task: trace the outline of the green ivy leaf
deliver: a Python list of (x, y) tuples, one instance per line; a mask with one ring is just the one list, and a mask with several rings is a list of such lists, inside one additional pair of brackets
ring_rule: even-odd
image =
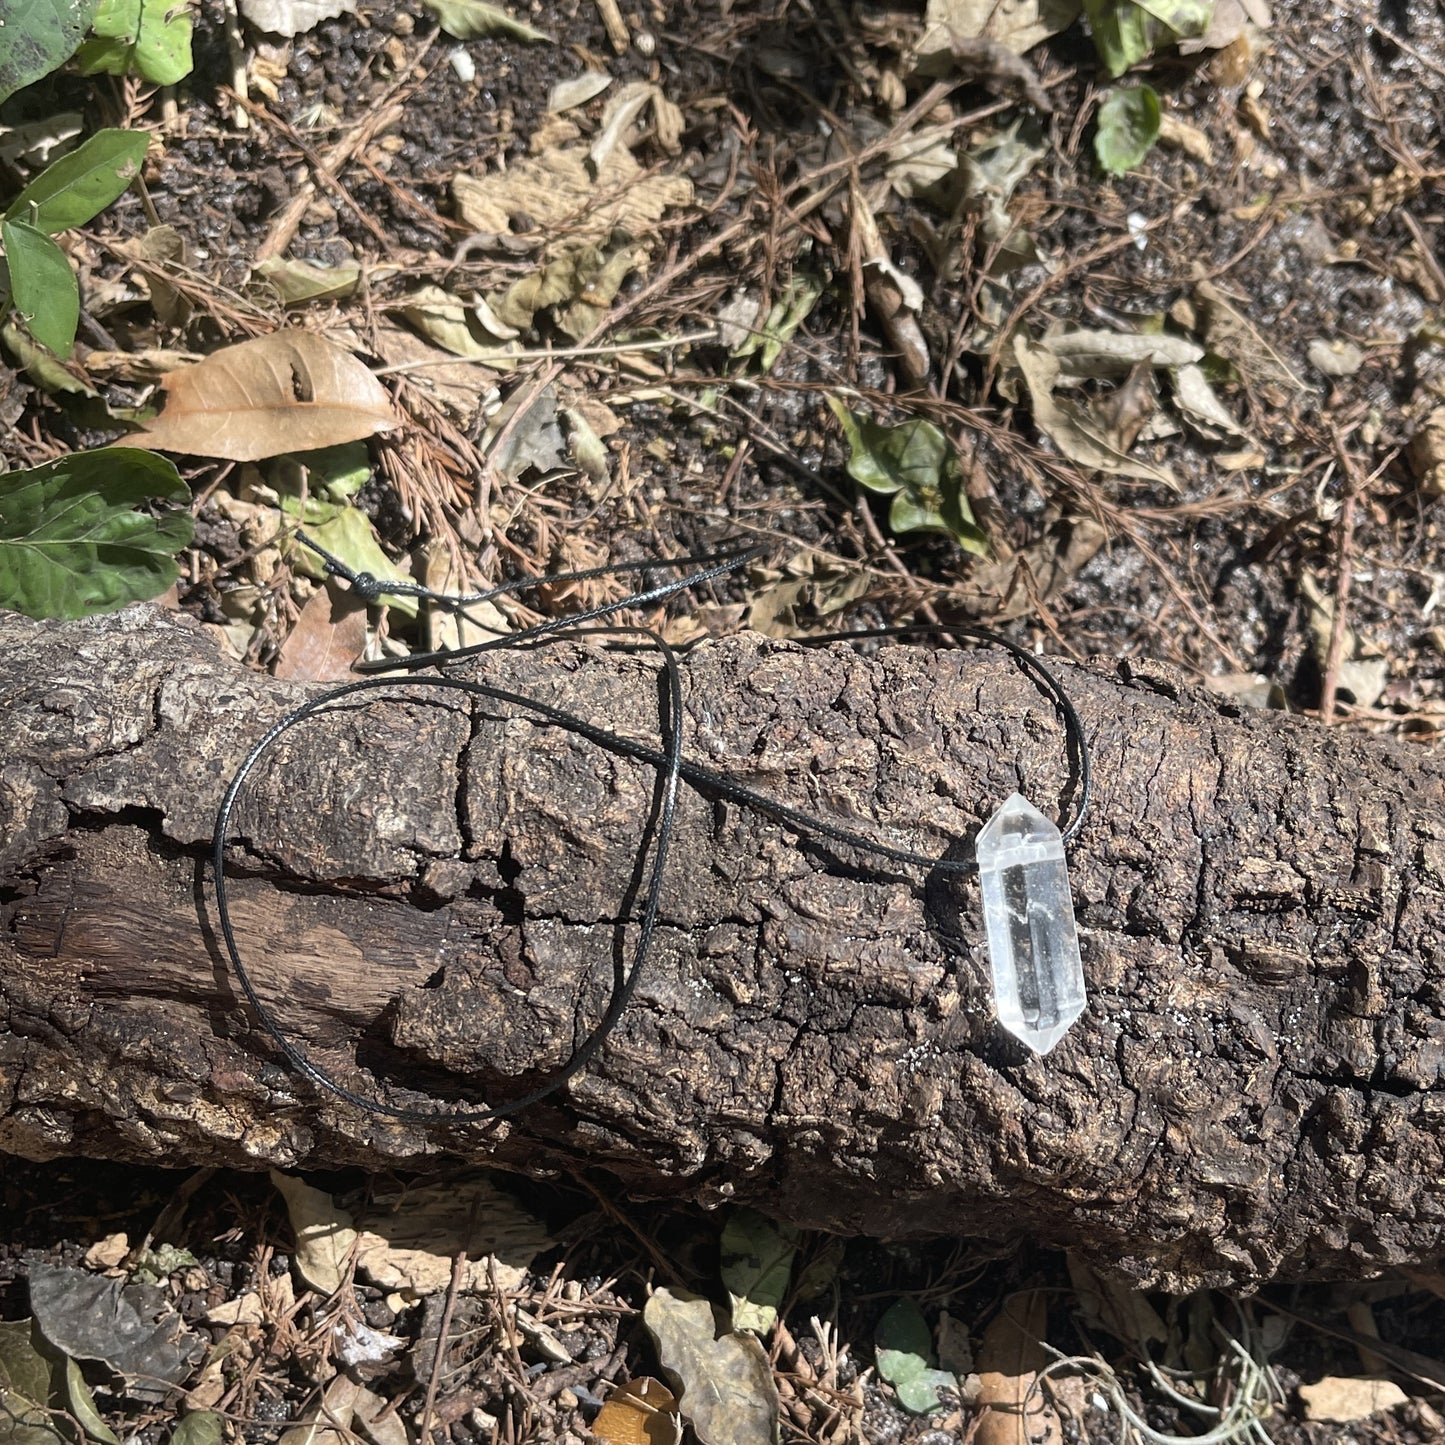
[(797, 1242), (796, 1230), (781, 1229), (755, 1210), (740, 1207), (730, 1215), (721, 1236), (721, 1277), (731, 1300), (733, 1329), (765, 1334), (776, 1322), (779, 1308), (789, 1285)]
[(182, 0), (101, 0), (92, 26), (94, 37), (81, 47), (76, 58), (83, 74), (137, 74), (153, 84), (170, 85), (178, 82), (191, 72), (193, 66), (191, 46), (192, 26), (189, 5)]
[(836, 397), (826, 398), (843, 429), (851, 450), (847, 470), (853, 479), (872, 492), (893, 496), (889, 523), (894, 531), (929, 530), (949, 534), (968, 552), (982, 556), (988, 555), (988, 541), (972, 515), (953, 448), (937, 425), (917, 417), (889, 427), (851, 410)]
[(4, 246), (12, 302), (33, 337), (61, 358), (70, 355), (79, 316), (79, 288), (65, 253), (45, 233), (22, 221), (0, 221), (0, 243)]
[(912, 1413), (928, 1414), (942, 1405), (938, 1390), (945, 1388), (957, 1391), (958, 1379), (950, 1372), (931, 1367), (932, 1335), (917, 1304), (911, 1298), (900, 1298), (882, 1317), (875, 1332), (875, 1356), (879, 1375), (892, 1384), (901, 1404)]
[(139, 170), (150, 142), (146, 132), (120, 129), (104, 129), (86, 139), (80, 146), (48, 167), (25, 188), (7, 210), (4, 217), (25, 222), (50, 235), (84, 224), (111, 204), (125, 191)]
[(1145, 84), (1113, 89), (1104, 98), (1099, 107), (1094, 146), (1101, 167), (1111, 175), (1121, 175), (1139, 165), (1158, 139), (1161, 112), (1159, 98), (1153, 89)]
[(456, 39), (465, 40), (495, 36), (530, 42), (550, 42), (551, 37), (509, 14), (500, 7), (481, 0), (423, 0), (424, 5), (435, 15), (443, 30)]
[[(71, 619), (108, 611), (163, 593), (178, 577), (175, 554), (190, 544), (194, 521), (186, 508), (191, 495), (171, 462), (146, 451), (120, 447), (76, 454), (39, 467), (0, 475), (0, 605), (37, 617)], [(155, 517), (135, 509), (158, 500), (181, 509)]]
[(6, 1394), (20, 1397), (41, 1406), (48, 1400), (51, 1380), (51, 1364), (36, 1348), (33, 1321), (25, 1320), (0, 1323), (0, 1386)]
[(0, 0), (0, 25), (6, 41), (0, 48), (0, 103), (17, 91), (56, 70), (75, 52), (92, 22), (99, 0)]

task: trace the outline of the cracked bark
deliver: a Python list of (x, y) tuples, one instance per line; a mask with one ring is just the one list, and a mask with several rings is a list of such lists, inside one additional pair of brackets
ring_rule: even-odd
[[(315, 1092), (288, 1071), (241, 1004), (212, 937), (206, 846), (223, 785), (256, 737), (307, 690), (239, 671), (185, 620), (145, 607), (73, 625), (0, 617), (0, 1148), (34, 1158), (79, 1154), (180, 1164), (395, 1167), (456, 1155), (539, 1174), (602, 1170), (635, 1195), (749, 1203), (806, 1226), (893, 1236), (947, 1234), (1066, 1245), (1167, 1288), (1366, 1273), (1445, 1249), (1445, 996), (1445, 764), (1436, 756), (1208, 699), (1159, 669), (1060, 668), (1092, 736), (1097, 803), (1070, 859), (1091, 1005), (1047, 1059), (1030, 1057), (993, 1024), (975, 880), (921, 875), (806, 845), (769, 817), (684, 787), (658, 936), (638, 997), (592, 1066), (559, 1095), (494, 1128), (397, 1125)], [(520, 1093), (560, 1065), (606, 1004), (639, 877), (638, 844), (656, 787), (652, 770), (566, 732), (457, 695), (423, 693), (346, 707), (298, 729), (254, 775), (232, 834), (237, 934), (265, 997), (306, 1049), (360, 1091), (443, 1104)], [(890, 648), (872, 658), (739, 637), (698, 649), (685, 660), (687, 754), (779, 799), (943, 858), (1015, 787), (1056, 813), (1070, 789), (1059, 726), (1045, 700), (1003, 655)], [(563, 644), (486, 661), (485, 677), (646, 741), (656, 740), (656, 660)]]

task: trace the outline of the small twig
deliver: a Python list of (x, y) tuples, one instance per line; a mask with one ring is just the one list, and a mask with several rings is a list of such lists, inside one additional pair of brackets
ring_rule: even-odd
[(1346, 474), (1347, 482), (1337, 527), (1337, 572), (1329, 641), (1324, 668), (1319, 707), (1319, 718), (1327, 724), (1333, 721), (1347, 629), (1347, 609), (1352, 582), (1353, 540), (1356, 501), (1361, 485), (1359, 470), (1338, 429), (1331, 423), (1330, 429), (1337, 455)]
[(665, 351), (674, 348), (718, 341), (717, 327), (709, 328), (673, 337), (653, 338), (641, 341), (604, 345), (524, 350), (491, 356), (474, 357), (450, 355), (441, 358), (411, 361), (373, 368), (373, 375), (405, 374), (434, 367), (451, 366), (459, 363), (494, 366), (499, 359), (510, 363), (520, 361), (546, 361), (577, 358), (612, 356)]
[(294, 237), (306, 212), (317, 197), (318, 186), (323, 186), (347, 206), (384, 249), (393, 250), (390, 238), (352, 197), (338, 178), (347, 165), (382, 131), (399, 119), (403, 112), (401, 105), (381, 106), (371, 111), (328, 150), (321, 154), (310, 146), (291, 125), (256, 102), (233, 95), (236, 102), (299, 150), (311, 168), (311, 177), (304, 181), (273, 223), (257, 249), (255, 258), (258, 263), (282, 255)]
[(625, 54), (630, 45), (632, 37), (616, 0), (596, 0), (597, 9), (614, 50), (619, 55)]
[(224, 30), (230, 73), (230, 87), (237, 97), (237, 104), (233, 107), (232, 124), (239, 131), (247, 130), (251, 122), (244, 103), (249, 99), (248, 67), (243, 34), (236, 0), (224, 0)]
[(591, 1193), (605, 1215), (632, 1235), (651, 1260), (655, 1271), (675, 1285), (686, 1287), (688, 1281), (683, 1278), (671, 1261), (626, 1211), (619, 1210), (613, 1201), (584, 1176), (578, 1176), (576, 1180)]
[(1408, 210), (1401, 209), (1398, 213), (1414, 238), (1422, 263), (1429, 272), (1439, 290), (1441, 299), (1445, 299), (1445, 272), (1420, 224)]
[(444, 1370), (445, 1351), (465, 1266), (467, 1261), (467, 1252), (461, 1249), (454, 1257), (449, 1285), (438, 1333), (437, 1344), (420, 1420), (418, 1436), (419, 1445), (430, 1445), (431, 1432), (437, 1389)]
[[(338, 180), (339, 175), (359, 151), (401, 114), (401, 105), (393, 104), (411, 82), (411, 77), (435, 44), (439, 30), (432, 34), (390, 87), (370, 108), (366, 116), (323, 154), (315, 157), (291, 126), (238, 94), (232, 99), (266, 121), (299, 147), (313, 167), (314, 177), (304, 182), (290, 202), (276, 216), (256, 252), (253, 260), (257, 263), (283, 254), (299, 228), (303, 215), (317, 195), (318, 183), (330, 185), (343, 201), (354, 209), (364, 224), (376, 234), (375, 223), (358, 208)], [(389, 239), (382, 235), (378, 238), (384, 246), (390, 247)]]

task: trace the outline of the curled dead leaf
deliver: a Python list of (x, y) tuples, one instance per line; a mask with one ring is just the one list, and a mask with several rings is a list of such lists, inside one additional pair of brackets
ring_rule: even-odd
[(1035, 1289), (1012, 1296), (983, 1334), (976, 1361), (980, 1379), (979, 1405), (984, 1409), (975, 1438), (979, 1445), (1062, 1445), (1062, 1426), (1052, 1404), (1036, 1385), (1040, 1371), (1049, 1363), (1041, 1343), (1048, 1325), (1044, 1292)]
[(129, 445), (241, 461), (251, 461), (360, 440), (401, 425), (388, 393), (359, 359), (324, 338), (290, 329), (224, 348), (194, 365), (165, 375), (166, 408), (144, 431), (127, 439)]
[(291, 680), (337, 681), (350, 678), (351, 663), (363, 653), (367, 634), (367, 607), (365, 602), (330, 579), (306, 603), (286, 640), (274, 669), (275, 676)]

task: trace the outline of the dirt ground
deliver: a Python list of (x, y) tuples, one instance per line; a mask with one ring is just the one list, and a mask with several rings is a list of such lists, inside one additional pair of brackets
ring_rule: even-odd
[[(913, 70), (918, 11), (789, 0), (624, 5), (620, 51), (595, 0), (536, 6), (528, 18), (559, 43), (450, 38), (420, 6), (368, 2), (288, 41), (244, 30), (248, 97), (239, 100), (221, 0), (202, 0), (193, 75), (172, 93), (64, 73), (19, 95), (3, 112), (9, 125), (75, 109), (88, 125), (147, 125), (158, 138), (140, 184), (68, 244), (86, 303), (72, 372), (90, 396), (0, 366), (1, 460), (18, 467), (117, 439), (171, 365), (290, 324), (328, 335), (379, 369), (408, 425), (372, 441), (373, 473), (355, 496), (391, 561), (452, 589), (623, 559), (675, 556), (758, 539), (768, 554), (665, 614), (675, 641), (752, 626), (781, 635), (910, 619), (976, 619), (1048, 654), (1149, 657), (1246, 698), (1432, 746), (1445, 728), (1445, 559), (1441, 545), (1445, 415), (1432, 444), (1428, 417), (1445, 403), (1445, 13), (1429, 0), (1280, 6), (1268, 29), (1216, 51), (1156, 54), (1145, 69), (1167, 117), (1162, 142), (1121, 178), (1100, 172), (1092, 137), (1105, 77), (1080, 24), (1028, 51), (1029, 74), (974, 54), (962, 72)], [(585, 1439), (605, 1386), (658, 1368), (636, 1314), (654, 1282), (718, 1292), (717, 1221), (518, 1181), (516, 1193), (553, 1236), (513, 1289), (469, 1296), (443, 1329), (438, 1296), (403, 1311), (385, 1287), (356, 1284), (359, 1315), (400, 1342), (369, 1380), (410, 1432), (440, 1428), (453, 1442)], [(1048, 1344), (1065, 1355), (1099, 1351), (1150, 1428), (1199, 1433), (1124, 1342), (1090, 1327), (1077, 1280), (1047, 1244), (1007, 1259), (976, 1258), (967, 1247), (852, 1241), (820, 1297), (796, 1298), (771, 1346), (787, 1439), (1005, 1443), (970, 1405), (914, 1416), (872, 1370), (877, 1319), (903, 1293), (960, 1320), (973, 1344), (1017, 1290), (1044, 1292)], [(160, 1284), (213, 1348), (233, 1329), (206, 1314), (288, 1272), (294, 1244), (285, 1206), (265, 1178), (187, 1173), (5, 1160), (0, 1188), (0, 1319), (27, 1317), (26, 1272), (37, 1259), (74, 1264), (107, 1235), (190, 1250)], [(1299, 1383), (1380, 1369), (1349, 1331), (1440, 1360), (1445, 1323), (1440, 1274), (1269, 1292), (1256, 1301), (1152, 1301), (1178, 1344), (1192, 1308), (1229, 1322), (1238, 1310), (1271, 1341), (1280, 1402), (1260, 1428), (1279, 1443), (1439, 1441), (1445, 1366), (1385, 1356), (1408, 1400), (1356, 1424), (1307, 1420)], [(276, 465), (178, 456), (196, 499), (197, 539), (172, 598), (250, 665), (307, 677), (296, 630), (318, 588), (275, 543)], [(888, 498), (855, 483), (830, 397), (884, 424), (924, 418), (948, 438), (987, 556), (940, 532), (892, 530)], [(257, 1445), (310, 1418), (335, 1369), (313, 1299), (266, 1315), (210, 1407)], [(500, 230), (458, 176), (492, 181), (597, 143), (609, 97), (631, 81), (651, 85), (622, 150), (660, 189), (653, 210), (607, 216), (605, 186), (549, 215), (548, 183), (507, 205)], [(1088, 355), (1075, 382), (1041, 386), (1028, 361), (1076, 332), (1195, 343), (1207, 401), (1189, 400), (1179, 368)], [(268, 255), (362, 270), (351, 294), (288, 307), (256, 267)], [(515, 325), (489, 329), (519, 282), (585, 241), (597, 265)], [(99, 1371), (97, 1404), (121, 1438), (170, 1439), (176, 1399), (140, 1400)], [(458, 320), (474, 357), (461, 361), (404, 311), (423, 284), (492, 311)], [(1099, 1388), (1058, 1386), (1063, 1439), (1117, 1439), (1122, 1420)], [(503, 607), (512, 627), (600, 599), (607, 580)], [(505, 1323), (518, 1302), (566, 1327), (563, 1359)], [(562, 112), (547, 109), (554, 84), (604, 68), (612, 89)], [(338, 1199), (359, 1200), (377, 1181), (325, 1180)], [(393, 648), (426, 642), (405, 619), (393, 618)], [(1004, 181), (998, 146), (1028, 158)], [(440, 1333), (449, 1367), (428, 1393)]]

